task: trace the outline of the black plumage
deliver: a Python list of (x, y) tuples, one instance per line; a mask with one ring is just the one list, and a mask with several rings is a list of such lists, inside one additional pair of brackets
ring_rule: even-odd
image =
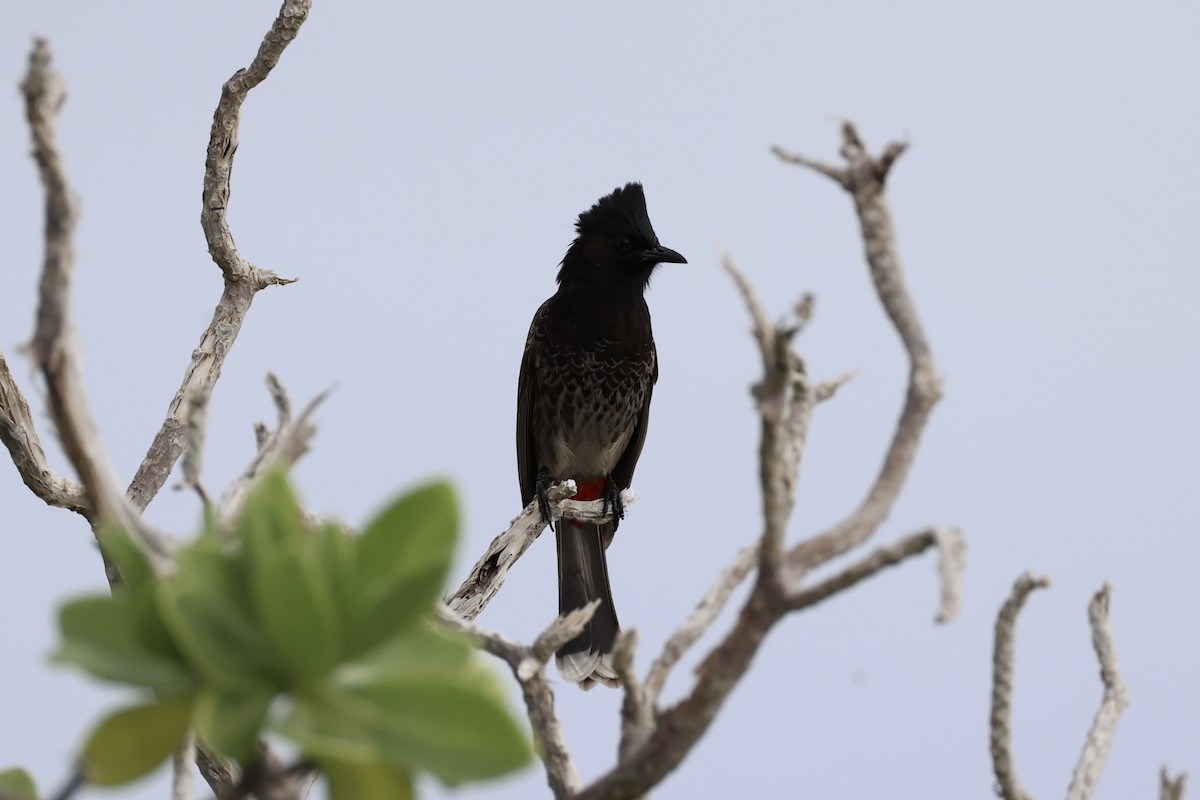
[(518, 470), (523, 503), (544, 498), (545, 489), (556, 480), (574, 479), (579, 487), (576, 499), (607, 499), (615, 508), (614, 522), (603, 525), (560, 524), (556, 533), (559, 570), (559, 611), (564, 614), (597, 598), (602, 601), (588, 627), (556, 654), (559, 672), (586, 689), (598, 682), (616, 685), (610, 656), (619, 627), (611, 596), (605, 553), (622, 515), (618, 492), (629, 487), (646, 435), (650, 402), (658, 370), (650, 316), (643, 294), (654, 268), (663, 262), (687, 263), (681, 254), (661, 246), (650, 222), (641, 185), (633, 182), (605, 196), (577, 218), (577, 236), (560, 264), (557, 292), (538, 309), (529, 331), (519, 376), (517, 426)]

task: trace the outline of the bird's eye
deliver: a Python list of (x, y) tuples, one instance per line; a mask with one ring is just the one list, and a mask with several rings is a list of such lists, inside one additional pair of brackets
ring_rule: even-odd
[(617, 243), (617, 247), (622, 251), (627, 251), (631, 249), (632, 243), (630, 239), (625, 237), (618, 239)]

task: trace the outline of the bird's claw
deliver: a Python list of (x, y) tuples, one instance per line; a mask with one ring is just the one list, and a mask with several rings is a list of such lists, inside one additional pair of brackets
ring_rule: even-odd
[(550, 501), (548, 495), (548, 489), (557, 483), (556, 479), (543, 469), (539, 473), (535, 482), (535, 494), (539, 510), (543, 520), (550, 528), (552, 532), (556, 530), (553, 520), (552, 522)]
[(608, 478), (605, 483), (603, 494), (604, 506), (604, 514), (607, 515), (611, 510), (614, 534), (619, 525), (620, 521), (624, 518), (625, 514), (624, 506), (620, 490), (612, 479)]

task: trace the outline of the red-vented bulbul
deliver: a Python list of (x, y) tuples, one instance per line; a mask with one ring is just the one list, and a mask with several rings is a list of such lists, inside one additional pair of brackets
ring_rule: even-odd
[(587, 690), (598, 682), (616, 686), (611, 654), (619, 627), (610, 590), (605, 554), (623, 514), (619, 492), (629, 487), (646, 435), (651, 394), (659, 372), (645, 291), (655, 266), (664, 262), (687, 263), (681, 254), (661, 246), (648, 217), (642, 185), (632, 182), (604, 197), (577, 218), (575, 239), (561, 262), (557, 278), (559, 289), (536, 312), (528, 335), (519, 376), (516, 436), (519, 478), (523, 504), (537, 497), (548, 519), (546, 489), (556, 481), (575, 479), (578, 500), (606, 499), (613, 512), (613, 521), (604, 525), (558, 524), (559, 614), (578, 608), (597, 598), (603, 601), (585, 630), (555, 654), (560, 675)]

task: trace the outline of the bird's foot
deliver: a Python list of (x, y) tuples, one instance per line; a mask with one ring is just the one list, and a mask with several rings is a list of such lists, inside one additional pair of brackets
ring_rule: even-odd
[(546, 468), (541, 468), (535, 481), (535, 496), (543, 519), (553, 532), (557, 530), (551, 518), (551, 510), (548, 489), (559, 481), (547, 472)]
[(620, 489), (610, 477), (606, 479), (603, 492), (604, 508), (605, 515), (611, 511), (614, 533), (619, 526), (620, 521), (624, 518), (625, 514), (624, 506)]

